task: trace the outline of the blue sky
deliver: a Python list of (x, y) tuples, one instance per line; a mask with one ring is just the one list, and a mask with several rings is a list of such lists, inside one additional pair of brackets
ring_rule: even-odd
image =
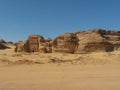
[(85, 30), (94, 28), (98, 28), (114, 30), (120, 30), (120, 0), (0, 0), (0, 38), (5, 39), (3, 40), (9, 41), (26, 40), (29, 34), (37, 34), (41, 35), (45, 37), (49, 37), (54, 38), (60, 34), (66, 32), (73, 32), (79, 30)]

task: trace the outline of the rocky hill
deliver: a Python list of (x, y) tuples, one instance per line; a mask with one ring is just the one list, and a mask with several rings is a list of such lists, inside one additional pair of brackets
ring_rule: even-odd
[(0, 50), (6, 49), (10, 47), (7, 46), (7, 42), (2, 39), (0, 39)]
[(110, 51), (119, 50), (120, 44), (120, 31), (115, 31), (107, 30), (97, 29), (98, 28), (90, 30), (85, 31), (81, 31), (75, 32), (76, 36), (79, 38), (79, 42), (77, 43), (79, 43), (78, 47), (77, 52), (85, 51), (89, 52), (102, 51)]
[(18, 52), (34, 52), (32, 53), (36, 52), (47, 53), (51, 53), (52, 52), (52, 48), (51, 41), (53, 41), (49, 39), (45, 39), (43, 36), (32, 34), (33, 35), (29, 35), (28, 39), (24, 42), (17, 42), (16, 45), (15, 51)]
[(53, 40), (52, 47), (52, 51), (55, 52), (60, 52), (73, 53), (76, 51), (76, 47), (78, 46), (78, 42), (79, 40), (75, 34), (73, 33), (65, 33), (60, 35), (55, 39)]
[(110, 52), (115, 50), (119, 50), (120, 48), (120, 31), (110, 30), (104, 30), (96, 28), (95, 29), (89, 30), (81, 30), (76, 32), (70, 33), (65, 33), (60, 35), (53, 40), (54, 41), (46, 39), (42, 36), (38, 35), (30, 35), (26, 41), (26, 42), (18, 44), (17, 43), (16, 50), (17, 51), (21, 51), (34, 52), (52, 53), (56, 52), (67, 53), (75, 53), (92, 52)]

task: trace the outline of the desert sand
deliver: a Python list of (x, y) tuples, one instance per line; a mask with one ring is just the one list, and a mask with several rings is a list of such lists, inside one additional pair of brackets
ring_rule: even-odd
[(24, 52), (19, 53), (15, 53), (14, 50), (15, 46), (11, 46), (11, 49), (1, 50), (0, 51), (0, 90), (120, 90), (120, 51), (109, 52), (89, 53), (74, 54), (58, 53), (50, 53), (46, 54), (38, 53), (22, 53)]

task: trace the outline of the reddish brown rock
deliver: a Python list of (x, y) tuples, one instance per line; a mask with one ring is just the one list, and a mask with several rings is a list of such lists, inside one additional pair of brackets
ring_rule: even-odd
[(0, 50), (7, 49), (11, 47), (8, 47), (6, 41), (5, 41), (2, 39), (0, 39)]
[(39, 35), (30, 35), (28, 39), (23, 43), (19, 43), (16, 47), (16, 51), (19, 52), (23, 51), (28, 52), (33, 52), (50, 53), (54, 52), (67, 53), (73, 53), (90, 52), (107, 52), (111, 51), (118, 50), (120, 49), (120, 31), (110, 30), (104, 30), (96, 28), (91, 30), (86, 30), (82, 31), (82, 30), (72, 33), (65, 33), (60, 35), (52, 41), (50, 38), (46, 39), (43, 37)]
[(16, 44), (16, 46), (15, 51), (18, 52), (23, 52), (21, 51), (28, 52), (37, 52), (46, 53), (50, 53), (52, 50), (51, 51), (47, 49), (50, 48), (51, 48), (50, 41), (52, 40), (48, 39), (50, 40), (46, 39), (44, 39), (44, 37), (39, 35), (31, 34), (33, 35), (30, 35), (26, 41), (24, 43), (20, 42)]
[(61, 35), (56, 38), (53, 42), (52, 46), (52, 50), (53, 52), (57, 52), (70, 53), (74, 53), (76, 48), (78, 44), (78, 39), (75, 34), (71, 33), (65, 33)]
[(24, 47), (22, 46), (24, 46), (24, 42), (20, 41), (21, 42), (16, 42), (15, 44), (16, 48), (15, 46), (15, 52), (23, 52), (24, 51)]
[(29, 36), (24, 45), (24, 48), (26, 52), (38, 52), (39, 50), (39, 44), (44, 42), (44, 38), (42, 36), (38, 35), (33, 35), (33, 34)]
[(92, 29), (94, 30), (80, 31), (79, 31), (75, 33), (76, 35), (79, 39), (79, 44), (78, 48), (76, 52), (78, 52), (78, 53), (82, 51), (90, 52), (94, 52), (99, 51), (97, 52), (102, 51), (113, 51), (119, 48), (120, 46), (120, 32), (118, 31), (103, 30), (101, 29)]
[(0, 43), (5, 43), (7, 42), (2, 39), (0, 39)]

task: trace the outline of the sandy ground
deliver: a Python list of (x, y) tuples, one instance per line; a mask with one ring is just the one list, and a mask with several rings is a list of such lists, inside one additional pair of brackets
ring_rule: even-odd
[(15, 53), (13, 49), (14, 47), (12, 49), (2, 50), (0, 50), (0, 90), (120, 90), (120, 53), (119, 51), (108, 53), (101, 52), (97, 53), (85, 54), (50, 54), (30, 53), (32, 54), (24, 53)]

